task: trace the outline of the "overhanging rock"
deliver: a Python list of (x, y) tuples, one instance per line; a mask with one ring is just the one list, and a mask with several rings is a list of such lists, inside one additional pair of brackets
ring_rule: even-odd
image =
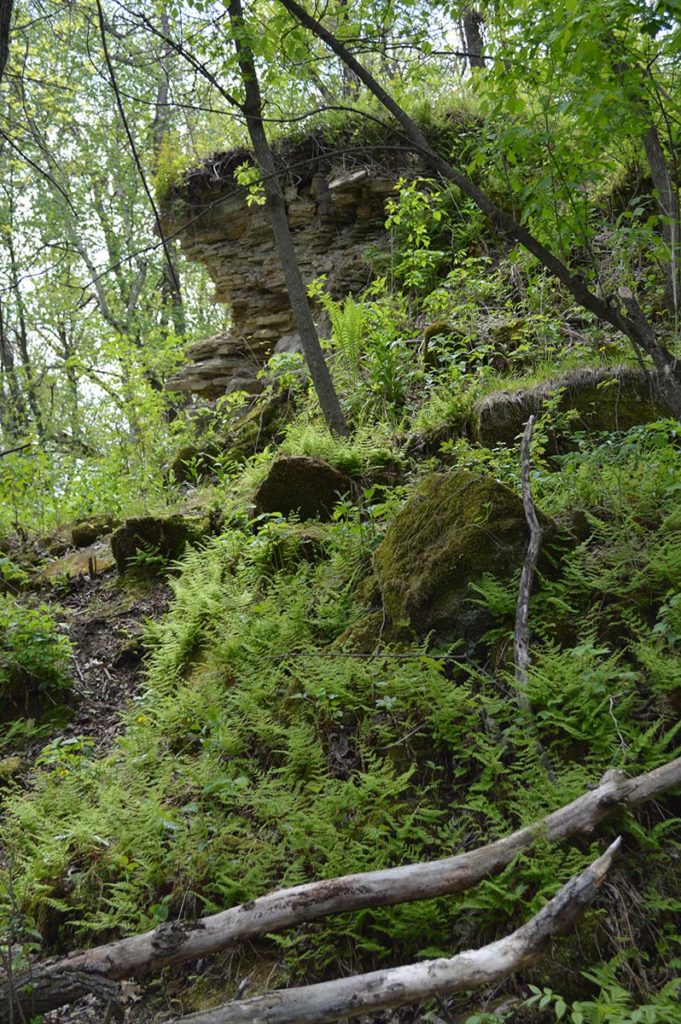
[[(214, 301), (230, 306), (232, 328), (190, 346), (187, 352), (190, 362), (166, 383), (168, 390), (194, 392), (211, 399), (240, 389), (254, 394), (260, 387), (256, 374), (278, 346), (284, 351), (296, 350), (297, 337), (282, 272), (265, 209), (261, 205), (249, 204), (234, 179), (235, 169), (250, 157), (242, 150), (212, 157), (204, 166), (188, 173), (183, 182), (164, 200), (163, 231), (178, 237), (188, 258), (205, 265), (215, 285)], [(303, 277), (307, 283), (325, 274), (327, 289), (335, 298), (359, 291), (372, 277), (367, 255), (368, 247), (387, 248), (388, 236), (384, 226), (386, 201), (401, 170), (361, 166), (337, 166), (318, 156), (294, 160), (290, 153), (284, 180), (288, 216)]]

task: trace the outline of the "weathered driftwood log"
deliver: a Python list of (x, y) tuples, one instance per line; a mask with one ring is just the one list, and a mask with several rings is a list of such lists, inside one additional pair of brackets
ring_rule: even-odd
[(618, 839), (580, 875), (573, 877), (539, 913), (509, 936), (481, 948), (464, 952), (450, 959), (439, 959), (303, 987), (276, 991), (247, 1000), (231, 1002), (216, 1008), (176, 1019), (167, 1024), (308, 1024), (331, 1021), (421, 1001), (441, 995), (479, 988), (498, 981), (537, 959), (553, 937), (569, 929), (593, 900), (611, 865), (620, 843)]
[(413, 901), (460, 892), (503, 870), (520, 851), (532, 846), (537, 836), (554, 841), (576, 834), (589, 833), (619, 806), (633, 808), (681, 784), (681, 757), (652, 771), (630, 779), (620, 771), (607, 772), (598, 787), (529, 826), (484, 847), (441, 860), (323, 880), (275, 892), (199, 920), (164, 923), (153, 930), (59, 959), (34, 965), (31, 971), (14, 977), (12, 984), (0, 972), (0, 1024), (9, 1024), (23, 1013), (43, 1013), (71, 1001), (86, 992), (101, 989), (102, 979), (119, 980), (173, 963), (211, 954), (238, 942), (336, 913)]

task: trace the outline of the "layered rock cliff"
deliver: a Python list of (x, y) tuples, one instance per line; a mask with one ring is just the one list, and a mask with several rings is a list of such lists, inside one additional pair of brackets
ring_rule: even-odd
[[(244, 191), (235, 183), (234, 170), (249, 157), (244, 150), (219, 155), (186, 176), (183, 183), (165, 201), (164, 230), (178, 237), (188, 258), (205, 265), (215, 285), (214, 301), (228, 304), (231, 314), (231, 329), (191, 345), (186, 352), (190, 361), (167, 385), (170, 390), (194, 392), (210, 399), (236, 390), (257, 391), (260, 386), (255, 376), (273, 351), (294, 351), (299, 342), (265, 208), (254, 203), (249, 205)], [(386, 248), (389, 240), (384, 226), (386, 198), (391, 194), (400, 171), (382, 164), (360, 165), (345, 153), (332, 159), (327, 156), (293, 162), (289, 159), (284, 179), (288, 215), (303, 276), (307, 282), (326, 274), (327, 289), (334, 297), (356, 292), (368, 283), (372, 273), (366, 256), (369, 247)]]

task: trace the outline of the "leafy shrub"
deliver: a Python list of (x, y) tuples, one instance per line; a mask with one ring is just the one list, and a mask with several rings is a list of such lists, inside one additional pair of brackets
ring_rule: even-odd
[(26, 704), (37, 696), (42, 699), (60, 694), (70, 686), (70, 676), (67, 668), (71, 652), (70, 642), (59, 630), (57, 624), (46, 606), (31, 609), (16, 601), (8, 595), (0, 595), (0, 697), (14, 705)]
[(0, 552), (0, 592), (6, 591), (15, 592), (19, 591), (29, 580), (29, 574), (12, 560), (9, 556)]

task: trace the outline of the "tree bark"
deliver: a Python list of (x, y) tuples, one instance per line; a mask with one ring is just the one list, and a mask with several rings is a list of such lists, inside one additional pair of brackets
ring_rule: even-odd
[[(186, 334), (186, 322), (181, 285), (177, 262), (168, 245), (167, 250), (167, 263), (163, 265), (161, 291), (163, 307), (169, 313), (169, 322), (178, 337), (183, 338)], [(169, 127), (169, 79), (164, 64), (171, 52), (169, 45), (165, 44), (159, 61), (160, 67), (155, 106), (155, 114), (151, 129), (154, 170), (158, 169), (163, 143)], [(162, 9), (160, 16), (162, 32), (166, 37), (171, 29), (167, 11)]]
[(578, 304), (628, 337), (636, 349), (643, 349), (652, 360), (656, 373), (654, 380), (674, 415), (681, 420), (681, 382), (678, 378), (675, 358), (658, 340), (639, 307), (637, 318), (625, 314), (608, 300), (603, 299), (592, 293), (581, 278), (572, 274), (566, 265), (549, 250), (511, 215), (497, 205), (474, 183), (433, 150), (420, 128), (341, 42), (295, 0), (279, 0), (282, 6), (298, 21), (324, 43), (355, 72), (358, 77), (400, 124), (414, 149), (434, 171), (453, 183), (478, 206), (489, 219), (497, 232), (517, 241), (563, 284)]
[(28, 430), (29, 421), (25, 404), (17, 377), (12, 339), (10, 340), (3, 308), (0, 300), (0, 384), (4, 390), (5, 381), (9, 395), (9, 404), (3, 399), (4, 408), (0, 410), (2, 415), (1, 424), (3, 430), (12, 441)]
[(509, 936), (479, 949), (466, 951), (449, 959), (443, 958), (304, 987), (281, 990), (172, 1020), (167, 1024), (312, 1024), (348, 1018), (494, 984), (536, 960), (545, 950), (551, 939), (571, 928), (594, 899), (612, 864), (621, 842), (618, 838), (607, 851), (578, 876), (573, 877), (541, 911)]
[(15, 978), (12, 987), (0, 974), (0, 1024), (12, 1024), (11, 1012), (39, 1013), (54, 1009), (98, 987), (102, 979), (113, 982), (174, 963), (215, 953), (231, 945), (329, 915), (459, 893), (502, 871), (520, 851), (531, 848), (537, 839), (553, 841), (589, 833), (619, 807), (634, 808), (681, 784), (681, 757), (650, 772), (630, 779), (621, 771), (607, 772), (598, 787), (536, 822), (482, 848), (437, 861), (322, 880), (274, 892), (197, 921), (165, 923), (148, 932), (37, 965)]
[(39, 438), (44, 442), (45, 432), (37, 391), (37, 383), (29, 351), (28, 340), (28, 330), (21, 286), (18, 262), (15, 249), (13, 233), (15, 218), (15, 206), (12, 188), (13, 183), (10, 182), (9, 198), (10, 208), (10, 221), (7, 234), (7, 248), (9, 257), (10, 283), (16, 306), (18, 326), (17, 340), (23, 373), (25, 377), (27, 386), (27, 400)]
[(236, 52), (244, 87), (246, 99), (242, 109), (245, 116), (257, 164), (261, 173), (267, 202), (267, 210), (283, 272), (290, 301), (306, 359), (325, 419), (331, 431), (339, 435), (347, 436), (349, 432), (319, 341), (310, 310), (306, 288), (300, 271), (288, 221), (284, 198), (272, 151), (264, 128), (261, 96), (254, 59), (246, 35), (241, 0), (230, 0), (228, 8)]
[(653, 124), (643, 137), (643, 145), (657, 198), (658, 205), (662, 219), (662, 236), (669, 253), (665, 298), (667, 306), (678, 318), (680, 305), (679, 286), (679, 258), (681, 251), (681, 240), (679, 236), (681, 228), (681, 216), (678, 191), (672, 177), (657, 128)]
[(461, 24), (466, 53), (471, 68), (485, 67), (484, 44), (481, 28), (483, 24), (483, 19), (479, 12), (473, 8), (467, 7), (463, 12)]
[(1, 81), (9, 56), (9, 44), (13, 7), (13, 0), (0, 0), (0, 79)]

